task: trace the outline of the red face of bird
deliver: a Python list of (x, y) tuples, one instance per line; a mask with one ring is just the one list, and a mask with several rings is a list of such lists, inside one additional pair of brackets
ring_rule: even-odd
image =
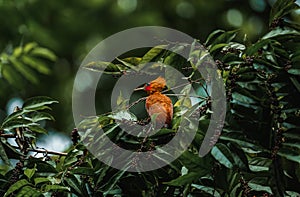
[(145, 87), (135, 89), (135, 91), (139, 90), (143, 90), (147, 92), (149, 94), (153, 93), (154, 92), (158, 92), (162, 91), (165, 86), (166, 86), (166, 82), (164, 78), (160, 77), (158, 77), (158, 78), (154, 80), (149, 83), (147, 83), (143, 86)]

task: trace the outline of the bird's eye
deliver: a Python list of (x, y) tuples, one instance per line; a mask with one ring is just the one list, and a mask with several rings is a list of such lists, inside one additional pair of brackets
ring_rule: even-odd
[(150, 83), (146, 83), (146, 86), (150, 86)]

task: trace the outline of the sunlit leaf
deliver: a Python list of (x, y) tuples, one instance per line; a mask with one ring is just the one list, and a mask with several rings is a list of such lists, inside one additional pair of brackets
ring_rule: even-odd
[(27, 179), (31, 179), (31, 178), (35, 173), (37, 171), (36, 166), (33, 168), (28, 168), (24, 170), (24, 174), (29, 178)]
[(49, 60), (54, 61), (56, 60), (56, 56), (53, 52), (46, 48), (38, 47), (34, 48), (33, 50), (31, 50), (30, 54), (34, 56), (41, 57), (43, 57)]
[(18, 181), (9, 187), (9, 188), (6, 192), (4, 196), (4, 197), (8, 196), (12, 193), (18, 190), (24, 186), (27, 185), (31, 185), (27, 180), (23, 179), (22, 179)]
[(33, 97), (29, 99), (27, 99), (24, 103), (22, 108), (26, 110), (34, 109), (35, 110), (43, 109), (44, 104), (45, 105), (54, 104), (52, 103), (57, 103), (59, 102), (49, 97), (43, 96), (39, 96), (37, 97)]
[(212, 148), (211, 152), (212, 156), (222, 164), (228, 168), (232, 168), (233, 166), (233, 157), (232, 159), (231, 151), (223, 144), (218, 143)]

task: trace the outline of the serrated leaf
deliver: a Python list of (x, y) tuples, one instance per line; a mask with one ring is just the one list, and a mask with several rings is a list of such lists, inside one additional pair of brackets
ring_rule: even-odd
[(59, 102), (49, 97), (43, 96), (37, 96), (39, 97), (34, 97), (27, 99), (24, 103), (22, 108), (26, 110), (30, 110), (32, 109), (36, 110), (43, 109), (44, 105), (49, 105), (54, 103), (58, 103)]

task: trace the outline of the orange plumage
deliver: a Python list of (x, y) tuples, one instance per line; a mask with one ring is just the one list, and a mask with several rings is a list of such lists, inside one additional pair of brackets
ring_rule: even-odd
[(147, 112), (151, 118), (155, 118), (156, 119), (151, 121), (155, 121), (156, 128), (160, 128), (166, 125), (170, 125), (172, 120), (173, 114), (173, 107), (171, 99), (165, 95), (161, 93), (161, 92), (166, 85), (166, 82), (164, 78), (160, 77), (157, 78), (144, 86), (144, 89), (149, 95), (146, 100), (146, 108)]

